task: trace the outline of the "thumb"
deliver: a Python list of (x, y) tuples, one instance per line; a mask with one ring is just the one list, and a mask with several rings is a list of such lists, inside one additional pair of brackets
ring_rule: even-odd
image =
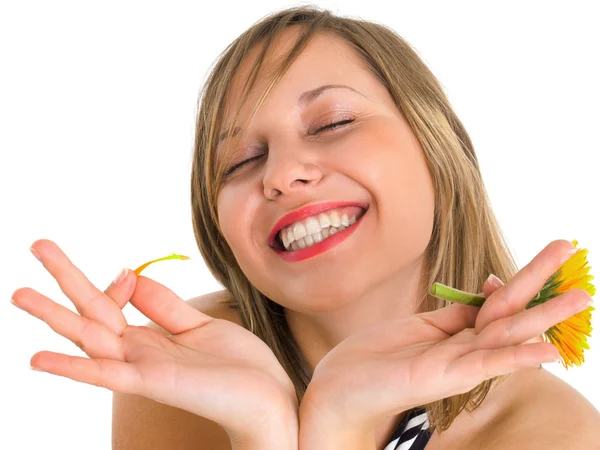
[(134, 272), (130, 269), (123, 269), (114, 279), (104, 292), (110, 298), (122, 309), (128, 303), (132, 296), (136, 286), (137, 278)]

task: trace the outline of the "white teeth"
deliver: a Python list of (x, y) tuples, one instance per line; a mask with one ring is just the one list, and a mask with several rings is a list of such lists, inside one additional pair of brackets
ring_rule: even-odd
[(356, 216), (349, 217), (347, 213), (340, 215), (338, 211), (334, 210), (328, 213), (321, 213), (316, 216), (309, 217), (303, 221), (300, 221), (290, 225), (281, 230), (279, 236), (285, 249), (290, 250), (297, 250), (318, 243), (336, 233), (352, 225), (356, 222)]
[(341, 220), (339, 215), (337, 211), (332, 211), (330, 215), (331, 225), (335, 227), (339, 227), (341, 223)]
[(288, 251), (302, 249), (320, 242), (338, 232), (343, 230), (348, 227), (342, 225), (338, 228), (334, 227), (325, 228), (318, 232), (313, 234), (309, 234), (297, 240), (293, 240), (290, 245), (289, 241), (287, 244), (284, 242), (285, 247)]
[(293, 229), (293, 233), (295, 240), (298, 240), (306, 236), (307, 232), (305, 227), (302, 223), (298, 222), (294, 224)]
[(341, 225), (348, 227), (350, 225), (349, 222), (347, 214), (343, 214), (341, 217)]
[(312, 245), (314, 242), (311, 235), (309, 234), (303, 238), (305, 242), (306, 246)]
[(321, 226), (319, 222), (316, 218), (312, 217), (310, 217), (306, 220), (305, 225), (307, 234), (313, 234), (321, 231)]
[(331, 226), (331, 222), (329, 218), (326, 214), (322, 213), (320, 213), (318, 217), (318, 218), (321, 228), (323, 228), (323, 229), (328, 227)]

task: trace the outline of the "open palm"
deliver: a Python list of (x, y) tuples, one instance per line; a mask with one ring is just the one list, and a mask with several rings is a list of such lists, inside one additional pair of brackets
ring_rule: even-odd
[(188, 411), (218, 423), (232, 436), (251, 436), (272, 421), (281, 421), (281, 417), (296, 411), (296, 396), (292, 382), (268, 346), (254, 334), (232, 322), (213, 318), (193, 308), (164, 286), (145, 277), (139, 276), (130, 302), (146, 316), (169, 332), (168, 337), (148, 327), (128, 325), (118, 303), (106, 294), (98, 290), (52, 241), (38, 240), (33, 246), (41, 256), (44, 266), (57, 281), (61, 289), (74, 304), (79, 315), (30, 288), (19, 288), (12, 296), (15, 305), (47, 323), (54, 331), (72, 341), (87, 354), (90, 358), (72, 356), (46, 351), (36, 353), (31, 360), (32, 365), (47, 372), (123, 393), (136, 394)]
[(559, 260), (571, 244), (564, 241), (555, 241), (547, 247), (506, 285), (495, 289), (486, 284), (483, 295), (488, 299), (481, 308), (459, 304), (454, 304), (438, 310), (383, 322), (346, 338), (327, 354), (316, 367), (301, 406), (303, 411), (312, 409), (324, 419), (331, 420), (350, 429), (372, 429), (388, 418), (411, 408), (469, 391), (485, 380), (553, 360), (560, 354), (553, 345), (545, 342), (529, 343), (552, 326), (576, 314), (590, 298), (584, 290), (574, 289), (539, 306), (525, 310), (525, 306), (560, 265)]

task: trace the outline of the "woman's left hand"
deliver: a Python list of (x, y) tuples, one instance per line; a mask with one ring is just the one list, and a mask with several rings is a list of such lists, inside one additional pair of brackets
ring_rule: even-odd
[(554, 241), (541, 252), (506, 285), (495, 287), (486, 282), (482, 296), (489, 298), (481, 308), (456, 303), (438, 310), (387, 321), (348, 337), (331, 350), (317, 365), (300, 407), (301, 423), (309, 416), (312, 423), (327, 421), (332, 427), (350, 432), (370, 432), (387, 419), (411, 408), (467, 392), (486, 380), (525, 368), (556, 360), (560, 354), (553, 344), (545, 342), (528, 343), (537, 340), (550, 327), (576, 314), (584, 300), (589, 300), (580, 289), (574, 289), (542, 305), (526, 310), (525, 305), (559, 266), (560, 260), (571, 244), (564, 241)]

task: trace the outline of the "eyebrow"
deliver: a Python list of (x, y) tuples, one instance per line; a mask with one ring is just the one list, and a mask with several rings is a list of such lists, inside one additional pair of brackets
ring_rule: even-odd
[[(331, 89), (337, 89), (341, 88), (350, 90), (368, 99), (364, 94), (349, 86), (340, 84), (327, 84), (329, 85), (324, 85), (305, 92), (301, 94), (298, 100), (298, 105), (303, 108), (305, 108), (314, 101), (324, 92)], [(234, 128), (232, 135), (233, 138), (238, 135), (241, 130), (239, 126)], [(220, 143), (227, 135), (227, 130), (219, 136), (218, 143)]]

